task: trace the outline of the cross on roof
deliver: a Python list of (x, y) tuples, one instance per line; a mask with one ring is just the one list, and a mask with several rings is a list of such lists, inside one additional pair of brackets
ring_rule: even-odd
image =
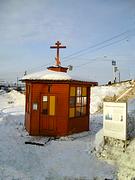
[[(58, 40), (55, 44), (55, 46), (50, 46), (50, 48), (56, 48), (57, 50), (57, 56), (55, 58), (56, 62), (56, 66), (58, 66), (62, 63), (60, 62), (59, 49), (62, 48), (66, 48), (66, 46), (62, 46), (60, 42)], [(61, 46), (60, 47), (60, 45), (61, 45)]]

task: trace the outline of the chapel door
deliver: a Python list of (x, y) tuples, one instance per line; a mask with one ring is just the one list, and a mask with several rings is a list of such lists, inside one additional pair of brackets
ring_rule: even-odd
[(56, 97), (57, 96), (53, 95), (42, 94), (41, 97), (40, 119), (40, 133), (42, 134), (49, 135), (53, 134), (56, 130)]

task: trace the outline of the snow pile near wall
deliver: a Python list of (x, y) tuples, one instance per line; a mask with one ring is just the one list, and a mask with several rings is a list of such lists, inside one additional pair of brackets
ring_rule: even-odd
[(126, 83), (115, 84), (117, 85), (105, 86), (96, 86), (91, 88), (91, 103), (90, 110), (91, 114), (93, 114), (99, 110), (101, 107), (102, 109), (103, 103), (103, 99), (106, 97), (111, 97), (120, 95), (122, 92), (130, 87), (131, 87), (131, 83), (129, 82), (124, 82)]
[(104, 142), (102, 141), (104, 141), (103, 138), (103, 128), (101, 129), (96, 133), (95, 138), (95, 147), (96, 151), (99, 151), (101, 147), (102, 147)]
[(128, 137), (130, 138), (134, 138), (135, 136), (135, 98), (128, 100), (128, 116), (127, 125)]
[[(98, 158), (106, 160), (109, 163), (118, 166), (118, 171), (117, 175), (119, 180), (130, 180), (133, 178), (135, 178), (135, 154), (134, 156), (135, 148), (135, 110), (130, 111), (132, 110), (135, 99), (131, 99), (129, 103), (128, 115), (127, 124), (127, 130), (128, 140), (128, 145), (126, 149), (124, 149), (124, 142), (123, 142), (120, 140), (115, 139), (111, 138), (107, 138), (107, 143), (108, 144), (104, 145), (103, 134), (103, 129), (102, 129), (96, 134), (95, 139), (95, 145), (96, 153)], [(134, 108), (135, 109), (135, 105)]]
[(128, 114), (127, 127), (127, 137), (130, 138), (135, 138), (135, 111), (133, 112)]
[(130, 179), (135, 178), (135, 157), (134, 153), (135, 149), (135, 137), (130, 143), (125, 151), (123, 147), (124, 145), (125, 144), (118, 140), (110, 139), (110, 142), (103, 147), (97, 154), (97, 155), (100, 159), (104, 159), (105, 160), (109, 163), (112, 164), (116, 164), (114, 165), (118, 166), (118, 171), (117, 175), (119, 180), (132, 180)]
[[(116, 165), (118, 167), (117, 178), (120, 180), (128, 180), (135, 179), (135, 154), (134, 156), (135, 150), (135, 98), (132, 98), (127, 101), (128, 108), (127, 127), (127, 135), (129, 140), (128, 141), (128, 145), (126, 149), (124, 149), (124, 143), (120, 140), (115, 139), (111, 138), (108, 138), (107, 143), (108, 144), (104, 145), (103, 136), (103, 129), (100, 130), (95, 136), (95, 143), (94, 143), (96, 151), (96, 154), (99, 159), (106, 160), (108, 163)], [(92, 112), (96, 112), (99, 108), (99, 106), (102, 106), (103, 99), (107, 96), (119, 96), (119, 94), (123, 91), (129, 88), (130, 88), (130, 84), (127, 83), (123, 86), (115, 86), (117, 87), (109, 86), (93, 87), (92, 90), (92, 97), (94, 102), (95, 100), (95, 105), (93, 102), (93, 108), (91, 104), (91, 110)]]
[(25, 95), (20, 93), (21, 92), (18, 92), (14, 90), (10, 91), (12, 92), (7, 93), (3, 93), (0, 98), (1, 102), (0, 105), (0, 109), (1, 113), (7, 114), (6, 113), (14, 115), (17, 114), (15, 115), (20, 114), (24, 114), (25, 106)]

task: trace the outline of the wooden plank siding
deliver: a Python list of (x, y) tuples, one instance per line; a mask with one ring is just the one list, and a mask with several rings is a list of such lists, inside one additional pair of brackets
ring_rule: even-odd
[[(55, 113), (56, 119), (56, 126), (57, 132), (53, 132), (56, 133), (59, 135), (62, 135), (67, 134), (68, 128), (67, 130), (68, 112), (68, 86), (70, 85), (66, 84), (51, 84), (50, 87), (50, 92), (48, 92), (48, 84), (39, 84), (31, 83), (31, 108), (31, 112), (29, 116), (27, 112), (26, 114), (26, 118), (25, 123), (26, 128), (30, 133), (32, 135), (46, 134), (41, 132), (40, 131), (40, 125), (39, 127), (40, 121), (40, 105), (41, 101), (40, 96), (42, 94), (47, 94), (45, 95), (52, 94), (56, 95), (56, 115)], [(37, 103), (38, 104), (38, 108), (36, 111), (32, 109), (32, 105), (33, 103)], [(26, 100), (26, 104), (28, 103)], [(30, 120), (31, 118), (31, 122)], [(55, 135), (54, 133), (53, 135)], [(27, 88), (27, 85), (26, 86)], [(27, 90), (26, 91), (27, 93)], [(27, 94), (26, 95), (27, 97)]]
[[(30, 135), (36, 135), (57, 136), (64, 136), (69, 134), (81, 132), (90, 130), (89, 129), (89, 125), (90, 97), (90, 86), (95, 85), (97, 84), (92, 83), (76, 81), (45, 81), (38, 81), (28, 80), (30, 81), (26, 81), (26, 96), (25, 117), (25, 126)], [(69, 118), (70, 98), (70, 88), (71, 86), (78, 87), (86, 87), (87, 89), (87, 104), (86, 115), (85, 115), (78, 117)], [(50, 117), (50, 126), (54, 126), (54, 130), (52, 131), (43, 128), (43, 122), (45, 122), (41, 119), (45, 117), (44, 115), (42, 117), (41, 107), (42, 99), (43, 95), (50, 97), (51, 96), (55, 97), (55, 111), (54, 116), (45, 116), (49, 119)], [(33, 104), (37, 104), (37, 109), (33, 109)], [(29, 106), (29, 113), (28, 110), (28, 104)]]

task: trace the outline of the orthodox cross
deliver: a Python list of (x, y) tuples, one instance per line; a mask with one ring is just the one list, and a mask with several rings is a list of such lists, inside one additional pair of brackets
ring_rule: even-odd
[(62, 63), (60, 62), (59, 49), (62, 48), (66, 48), (66, 46), (62, 46), (60, 42), (58, 40), (55, 44), (55, 46), (50, 46), (50, 48), (56, 48), (57, 50), (57, 56), (55, 58), (56, 62), (56, 66), (58, 66)]

